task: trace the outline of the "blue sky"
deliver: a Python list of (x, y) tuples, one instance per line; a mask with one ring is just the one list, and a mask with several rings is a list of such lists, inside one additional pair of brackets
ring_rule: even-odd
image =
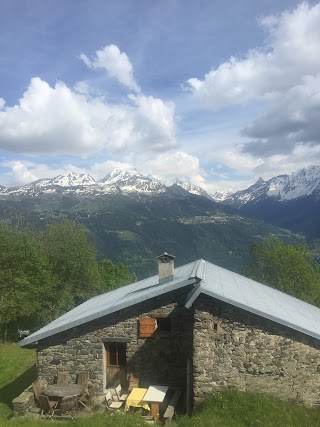
[(224, 0), (164, 0), (160, 1), (134, 0), (101, 1), (87, 0), (0, 0), (0, 185), (20, 185), (41, 178), (55, 176), (69, 171), (90, 173), (95, 179), (101, 179), (114, 167), (131, 168), (165, 179), (181, 178), (202, 186), (210, 192), (244, 188), (260, 176), (267, 178), (320, 162), (320, 3), (285, 0)]

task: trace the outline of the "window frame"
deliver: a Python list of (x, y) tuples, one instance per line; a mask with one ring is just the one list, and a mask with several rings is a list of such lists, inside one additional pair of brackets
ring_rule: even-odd
[[(120, 364), (119, 361), (123, 356), (118, 357), (120, 352), (121, 354), (121, 350), (124, 350), (125, 359), (126, 359), (126, 348), (126, 343), (113, 341), (115, 342), (105, 342), (104, 345), (106, 353), (106, 366), (109, 367), (121, 367), (126, 366), (126, 360), (124, 360), (124, 364)], [(112, 358), (111, 355), (112, 351), (110, 347), (115, 346), (115, 355), (114, 353), (116, 364), (112, 364), (110, 363)], [(122, 348), (119, 352), (119, 347), (123, 347)]]

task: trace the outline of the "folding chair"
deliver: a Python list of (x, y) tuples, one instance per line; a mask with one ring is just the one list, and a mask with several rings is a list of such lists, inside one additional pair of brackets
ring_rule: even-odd
[(50, 417), (51, 418), (54, 414), (56, 407), (57, 409), (58, 401), (55, 401), (49, 400), (48, 396), (43, 395), (39, 395), (38, 398), (39, 403), (41, 410), (41, 417), (44, 413), (48, 413), (48, 414)]
[(73, 417), (75, 414), (76, 405), (76, 401), (74, 397), (65, 397), (67, 398), (63, 398), (63, 399), (60, 406), (61, 410), (61, 415), (64, 415), (70, 412)]
[(88, 389), (88, 391), (83, 394), (78, 400), (81, 405), (90, 412), (92, 412), (91, 409), (86, 405), (91, 403), (94, 396), (95, 396), (96, 392), (96, 383), (94, 386)]
[(129, 394), (122, 394), (122, 388), (120, 384), (115, 388), (115, 391), (119, 401), (125, 401), (127, 399), (128, 395)]
[(41, 395), (43, 391), (42, 387), (41, 386), (40, 382), (38, 379), (32, 383), (34, 395), (35, 396), (35, 400), (39, 401), (39, 395)]
[(68, 382), (68, 376), (69, 376), (67, 372), (64, 372), (58, 371), (57, 378), (57, 383), (60, 384), (67, 384)]
[(123, 402), (115, 402), (112, 397), (112, 395), (110, 391), (108, 391), (106, 395), (106, 409), (112, 411), (119, 410), (123, 404)]
[(85, 391), (88, 391), (88, 384), (89, 376), (88, 372), (79, 372), (77, 376), (77, 384), (78, 384), (82, 385)]

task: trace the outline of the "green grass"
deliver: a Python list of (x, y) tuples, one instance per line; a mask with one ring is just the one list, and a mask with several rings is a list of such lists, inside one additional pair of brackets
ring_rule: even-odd
[(307, 408), (290, 403), (280, 401), (271, 397), (254, 393), (246, 393), (235, 390), (228, 390), (221, 393), (217, 393), (207, 398), (197, 409), (193, 417), (181, 417), (177, 422), (175, 427), (207, 427), (211, 426), (218, 427), (320, 427), (320, 412), (318, 408)]
[[(234, 390), (230, 390), (208, 397), (196, 410), (192, 417), (182, 416), (172, 423), (172, 427), (320, 427), (320, 413), (319, 409), (306, 408), (292, 404), (283, 402), (273, 398), (258, 394), (241, 392)], [(23, 426), (36, 427), (50, 425), (77, 427), (143, 427), (147, 425), (137, 416), (128, 415), (121, 412), (112, 414), (106, 413), (100, 413), (70, 421), (49, 421), (22, 417), (8, 421), (8, 417), (12, 411), (11, 401), (25, 389), (36, 378), (35, 361), (35, 350), (20, 349), (17, 344), (0, 344), (0, 426), (17, 427)]]
[(35, 359), (35, 350), (25, 349), (20, 348), (17, 344), (10, 343), (6, 344), (0, 344), (0, 425), (2, 425), (4, 419), (12, 413), (11, 401), (17, 396), (28, 386), (33, 382), (36, 377)]

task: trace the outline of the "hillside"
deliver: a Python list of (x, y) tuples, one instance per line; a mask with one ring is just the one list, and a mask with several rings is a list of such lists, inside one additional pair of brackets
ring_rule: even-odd
[(98, 197), (79, 195), (51, 194), (47, 195), (10, 197), (0, 200), (0, 219), (13, 225), (28, 226), (38, 230), (43, 229), (47, 223), (67, 218), (82, 222), (86, 227), (97, 248), (100, 257), (110, 259), (115, 262), (124, 262), (140, 279), (156, 272), (155, 257), (165, 250), (177, 256), (176, 263), (180, 265), (202, 257), (212, 262), (238, 272), (242, 265), (247, 262), (250, 245), (271, 233), (289, 242), (297, 241), (300, 237), (289, 232), (247, 217), (230, 208), (217, 203), (205, 197), (191, 194), (180, 186), (180, 190), (150, 195), (133, 193), (129, 194), (110, 194)]

